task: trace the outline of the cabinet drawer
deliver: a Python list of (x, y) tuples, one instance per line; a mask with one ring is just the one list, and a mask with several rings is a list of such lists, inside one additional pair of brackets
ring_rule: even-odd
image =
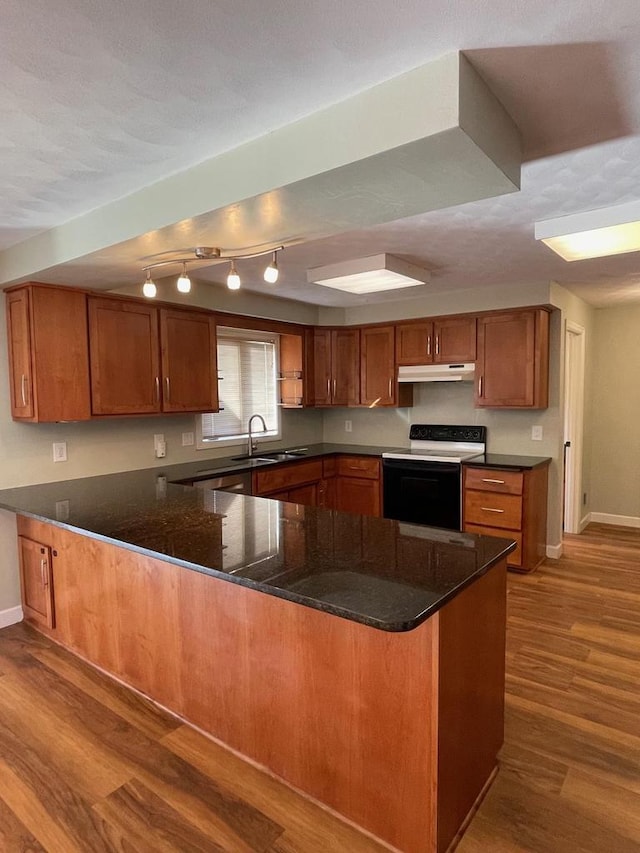
[(321, 460), (275, 466), (255, 472), (255, 480), (254, 493), (260, 495), (275, 491), (280, 491), (308, 483), (316, 482), (322, 479), (322, 464)]
[(521, 532), (502, 530), (475, 524), (471, 524), (465, 523), (464, 528), (465, 532), (491, 536), (496, 536), (499, 538), (507, 538), (515, 540), (517, 544), (516, 549), (507, 556), (507, 564), (518, 567), (522, 566), (522, 541), (523, 537)]
[(464, 524), (478, 524), (496, 528), (503, 528), (513, 530), (521, 530), (522, 522), (522, 496), (466, 490), (464, 501)]
[(345, 477), (357, 477), (377, 480), (380, 476), (380, 460), (374, 457), (344, 457), (338, 457), (337, 470), (338, 476)]
[(523, 494), (523, 471), (511, 471), (481, 468), (465, 467), (465, 489), (481, 490), (519, 495)]

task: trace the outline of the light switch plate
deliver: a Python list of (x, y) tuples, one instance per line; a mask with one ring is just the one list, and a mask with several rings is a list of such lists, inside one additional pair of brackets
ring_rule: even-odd
[(55, 501), (55, 507), (56, 519), (60, 521), (65, 521), (69, 519), (70, 508), (70, 504), (69, 500)]
[(352, 421), (350, 420), (345, 420), (345, 431), (348, 432), (352, 432)]
[(193, 446), (195, 442), (194, 436), (194, 432), (182, 432), (182, 446)]
[(531, 439), (540, 441), (543, 437), (543, 427), (540, 425), (534, 425), (531, 429)]
[(67, 462), (67, 442), (56, 442), (52, 444), (53, 448), (53, 462)]

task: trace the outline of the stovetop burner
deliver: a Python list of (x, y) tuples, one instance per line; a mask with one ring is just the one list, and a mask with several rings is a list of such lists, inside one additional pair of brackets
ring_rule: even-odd
[(405, 451), (388, 452), (383, 454), (383, 458), (394, 459), (402, 459), (415, 461), (459, 463), (467, 459), (484, 454), (486, 450), (486, 426), (474, 426), (412, 424), (410, 430), (410, 448)]

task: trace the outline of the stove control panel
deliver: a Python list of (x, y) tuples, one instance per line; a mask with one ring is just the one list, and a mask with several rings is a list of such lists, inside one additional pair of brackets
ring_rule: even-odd
[(415, 441), (479, 442), (486, 443), (486, 426), (476, 426), (411, 424), (409, 439)]

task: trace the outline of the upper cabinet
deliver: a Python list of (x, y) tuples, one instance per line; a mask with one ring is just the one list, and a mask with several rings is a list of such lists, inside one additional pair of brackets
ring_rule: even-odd
[(395, 348), (396, 330), (394, 326), (373, 326), (360, 329), (361, 362), (360, 377), (360, 403), (369, 407), (388, 406), (412, 406), (412, 385), (398, 385), (396, 374), (395, 357)]
[(187, 310), (160, 308), (161, 365), (162, 369), (162, 412), (187, 412), (191, 411), (212, 412), (218, 410), (217, 350), (215, 321), (212, 315)]
[(315, 329), (313, 336), (313, 390), (312, 401), (315, 406), (351, 406), (359, 404), (360, 349), (358, 329), (341, 328), (339, 329)]
[(6, 296), (10, 376), (11, 410), (14, 419), (35, 422), (87, 420), (90, 416), (90, 400), (86, 300), (86, 293), (66, 288), (30, 284), (8, 292)]
[(158, 309), (148, 304), (114, 298), (103, 298), (90, 296), (89, 301), (89, 319), (92, 407), (93, 415), (120, 415), (154, 413), (161, 411), (161, 389)]
[(89, 296), (89, 321), (92, 409), (94, 415), (124, 415), (169, 412), (209, 412), (218, 410), (215, 324), (212, 314), (180, 309), (158, 308), (131, 300)]
[(410, 322), (396, 325), (396, 365), (442, 364), (464, 362), (476, 362), (476, 316), (457, 316), (440, 318), (429, 321)]
[(478, 356), (476, 368), (476, 405), (480, 407), (519, 408), (545, 408), (548, 404), (549, 332), (549, 312), (543, 309), (523, 309), (478, 317)]

